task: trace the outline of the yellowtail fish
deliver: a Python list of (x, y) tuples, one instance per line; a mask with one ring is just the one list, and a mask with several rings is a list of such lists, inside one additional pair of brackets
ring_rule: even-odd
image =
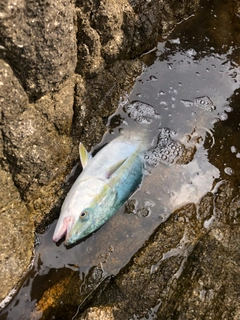
[(80, 154), (80, 158), (83, 168), (82, 172), (73, 185), (66, 197), (61, 209), (61, 213), (54, 232), (53, 239), (56, 242), (65, 236), (65, 246), (73, 245), (99, 228), (118, 210), (141, 183), (143, 176), (143, 158), (142, 153), (147, 147), (147, 140), (143, 133), (139, 133), (130, 132), (130, 133), (119, 136), (104, 147), (93, 157), (89, 154), (81, 143), (79, 148)]

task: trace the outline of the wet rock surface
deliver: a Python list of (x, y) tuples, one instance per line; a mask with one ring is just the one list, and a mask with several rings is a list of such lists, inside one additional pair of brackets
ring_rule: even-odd
[(1, 285), (0, 294), (2, 300), (9, 292), (20, 281), (27, 270), (33, 255), (34, 231), (34, 221), (33, 216), (29, 214), (29, 210), (21, 198), (8, 170), (0, 168), (1, 190), (1, 207), (0, 226), (1, 230), (0, 237), (1, 245), (0, 258), (1, 270), (0, 277)]
[(130, 90), (134, 79), (142, 69), (141, 60), (129, 60), (154, 47), (158, 36), (162, 31), (167, 32), (174, 24), (193, 12), (199, 1), (183, 1), (177, 8), (164, 2), (158, 1), (143, 2), (139, 1), (103, 1), (77, 2), (67, 1), (24, 1), (18, 0), (1, 3), (1, 21), (0, 58), (1, 78), (0, 82), (1, 110), (1, 214), (0, 218), (1, 228), (1, 279), (3, 284), (0, 291), (0, 301), (17, 284), (20, 278), (28, 268), (32, 256), (34, 227), (44, 220), (51, 221), (58, 212), (61, 202), (69, 186), (63, 188), (66, 176), (78, 156), (77, 147), (80, 138), (88, 148), (100, 140), (106, 128), (107, 119), (115, 110), (118, 103), (120, 94)]
[[(148, 318), (152, 315), (160, 319), (221, 319), (238, 319), (240, 310), (237, 302), (239, 298), (239, 284), (238, 275), (240, 270), (239, 257), (239, 210), (240, 200), (239, 195), (228, 182), (219, 187), (216, 195), (209, 193), (202, 198), (199, 205), (189, 204), (174, 212), (168, 220), (158, 228), (142, 249), (138, 252), (121, 272), (107, 284), (103, 291), (96, 292), (92, 301), (90, 301), (91, 309), (85, 311), (78, 319), (94, 319), (91, 315), (93, 310), (103, 311), (107, 308), (111, 308), (114, 319), (137, 319)], [(212, 226), (206, 226), (206, 222), (214, 217), (216, 221)], [(223, 205), (222, 200), (228, 193), (228, 204)]]
[[(150, 64), (151, 54), (140, 60), (135, 58), (154, 47), (159, 36), (166, 35), (177, 22), (195, 11), (198, 1), (151, 1), (84, 1), (26, 2), (18, 1), (1, 5), (1, 29), (3, 33), (0, 41), (1, 73), (0, 85), (1, 119), (0, 177), (1, 181), (0, 247), (0, 301), (19, 283), (28, 268), (33, 255), (34, 230), (42, 221), (44, 226), (57, 217), (62, 200), (71, 184), (64, 179), (78, 158), (78, 143), (80, 138), (88, 149), (100, 140), (106, 128), (108, 118), (115, 110), (120, 97), (132, 88), (135, 78), (142, 70), (142, 61)], [(54, 256), (62, 256), (61, 245), (52, 248), (45, 246), (37, 251), (46, 240), (45, 236), (35, 238), (37, 261), (33, 261), (34, 267), (12, 304), (0, 314), (3, 319), (13, 316), (25, 311), (23, 318), (38, 319), (72, 319), (75, 313), (75, 319), (136, 319), (140, 318), (179, 319), (239, 319), (239, 260), (239, 214), (240, 210), (239, 187), (239, 107), (231, 114), (231, 105), (239, 105), (239, 88), (229, 98), (224, 112), (217, 115), (219, 119), (228, 121), (216, 123), (214, 135), (202, 142), (208, 150), (208, 159), (220, 171), (210, 192), (204, 191), (204, 195), (199, 202), (191, 200), (185, 205), (177, 210), (165, 221), (159, 216), (156, 225), (163, 221), (151, 237), (118, 274), (119, 269), (130, 260), (123, 252), (128, 251), (131, 257), (139, 248), (147, 220), (158, 205), (161, 212), (160, 202), (130, 200), (122, 210), (126, 213), (112, 219), (98, 234), (98, 238), (74, 253), (83, 263), (71, 257), (62, 268), (54, 265)], [(187, 55), (199, 57), (211, 56), (214, 46), (217, 52), (226, 52), (233, 68), (232, 78), (238, 84), (238, 77), (234, 69), (239, 62), (238, 48), (228, 52), (228, 46), (239, 41), (238, 23), (239, 2), (213, 2), (205, 16), (198, 35), (187, 20), (180, 47), (175, 50), (175, 45), (181, 43), (177, 36), (166, 44), (170, 52), (187, 50)], [(190, 134), (186, 149), (183, 140), (172, 140), (168, 134), (166, 144), (161, 136), (158, 143), (167, 152), (175, 152), (167, 147), (174, 142), (179, 149), (176, 162), (170, 168), (177, 168), (171, 179), (177, 179), (187, 165), (193, 163), (199, 152), (202, 136), (193, 130)], [(204, 112), (215, 112), (217, 104), (202, 93), (184, 97), (181, 102), (189, 110), (195, 107)], [(152, 180), (146, 177), (146, 186), (158, 185), (160, 173), (164, 177), (171, 173), (166, 166), (163, 171), (161, 165), (170, 164), (160, 161), (160, 169)], [(206, 51), (197, 48), (202, 43), (201, 33), (205, 27), (209, 32), (205, 39), (211, 42)], [(109, 120), (116, 128), (122, 123), (121, 115), (117, 115)], [(121, 237), (123, 242), (114, 246), (107, 243)], [(147, 187), (139, 194), (142, 199), (148, 198)], [(49, 256), (50, 265), (44, 266), (44, 257)], [(152, 187), (154, 196), (159, 197), (157, 187)], [(159, 58), (169, 60), (167, 51)], [(209, 5), (210, 1), (201, 1), (201, 7)], [(212, 27), (212, 22), (217, 16), (219, 21)], [(133, 235), (130, 223), (138, 231)], [(198, 118), (199, 125), (205, 122)], [(175, 188), (180, 195), (182, 190)], [(229, 22), (234, 11), (234, 18)], [(156, 58), (154, 51), (151, 57)], [(158, 79), (153, 77), (149, 81)]]

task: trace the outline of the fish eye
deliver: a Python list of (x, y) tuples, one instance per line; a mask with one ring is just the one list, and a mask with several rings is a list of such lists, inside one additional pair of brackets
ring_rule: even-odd
[(80, 214), (80, 218), (82, 219), (86, 217), (88, 214), (88, 212), (86, 211), (82, 211)]

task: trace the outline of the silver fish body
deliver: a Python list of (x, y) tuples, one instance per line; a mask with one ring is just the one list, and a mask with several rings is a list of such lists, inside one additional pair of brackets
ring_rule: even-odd
[(65, 234), (65, 245), (72, 245), (93, 232), (103, 225), (122, 205), (136, 189), (142, 181), (143, 175), (143, 164), (142, 151), (146, 149), (146, 142), (142, 134), (136, 135), (132, 133), (120, 136), (112, 141), (98, 152), (93, 158), (89, 157), (82, 172), (73, 185), (66, 197), (62, 206), (60, 216), (56, 226), (53, 238), (55, 242), (62, 238)]

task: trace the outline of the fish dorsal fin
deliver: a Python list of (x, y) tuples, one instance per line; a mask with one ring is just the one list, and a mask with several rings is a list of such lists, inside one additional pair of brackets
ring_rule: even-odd
[(83, 169), (87, 166), (88, 162), (90, 161), (92, 157), (90, 153), (88, 153), (86, 149), (80, 141), (79, 148), (79, 153), (80, 159)]
[(109, 168), (107, 172), (107, 178), (110, 178), (112, 174), (118, 170), (122, 164), (126, 161), (127, 157), (123, 159), (122, 159)]

